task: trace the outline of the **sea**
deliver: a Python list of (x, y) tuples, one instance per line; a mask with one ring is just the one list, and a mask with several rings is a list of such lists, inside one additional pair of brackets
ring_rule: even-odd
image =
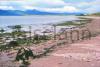
[(50, 15), (35, 15), (33, 16), (0, 16), (0, 27), (4, 26), (15, 25), (25, 25), (29, 24), (27, 25), (31, 24), (36, 25), (47, 24), (51, 24), (60, 23), (64, 21), (69, 21), (79, 19), (75, 16), (58, 16), (52, 15), (54, 16)]
[(35, 28), (39, 29), (40, 27), (40, 26), (53, 24), (62, 23), (66, 21), (70, 21), (79, 19), (79, 18), (75, 16), (71, 16), (70, 14), (70, 16), (66, 16), (54, 15), (33, 15), (31, 16), (0, 16), (0, 28), (14, 25), (22, 25), (24, 29), (29, 29), (28, 26), (31, 25), (33, 29), (37, 29)]

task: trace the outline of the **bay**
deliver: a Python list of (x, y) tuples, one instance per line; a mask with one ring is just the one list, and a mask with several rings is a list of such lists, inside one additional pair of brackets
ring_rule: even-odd
[(0, 16), (0, 27), (2, 27), (12, 25), (31, 25), (29, 24), (37, 25), (46, 24), (50, 24), (61, 23), (65, 21), (69, 21), (79, 19), (75, 16), (60, 16), (52, 15), (54, 16), (50, 15), (34, 15), (32, 16)]

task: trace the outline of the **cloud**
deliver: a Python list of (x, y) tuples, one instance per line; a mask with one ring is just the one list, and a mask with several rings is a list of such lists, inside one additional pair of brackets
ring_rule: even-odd
[(12, 1), (1, 1), (0, 4), (0, 9), (3, 9), (8, 10), (8, 9), (12, 10), (10, 9), (15, 10), (13, 9), (18, 10), (22, 10), (33, 9), (37, 9), (42, 11), (53, 12), (83, 12), (88, 13), (86, 12), (91, 13), (100, 11), (99, 7), (100, 5), (100, 0), (76, 0), (78, 1), (74, 0), (22, 0), (24, 1), (20, 0), (22, 1), (16, 0), (18, 1), (14, 1), (10, 0)]
[(53, 12), (61, 13), (66, 12), (70, 12), (70, 13), (74, 12), (78, 12), (79, 9), (76, 8), (72, 6), (66, 6), (58, 8), (43, 8), (37, 7), (27, 6), (23, 6), (23, 7), (25, 10), (30, 9), (35, 9), (40, 11)]
[(80, 9), (84, 9), (82, 10), (86, 13), (91, 13), (100, 12), (100, 8), (99, 10), (100, 6), (100, 0), (93, 0), (95, 1), (88, 2), (80, 3)]
[(60, 7), (66, 5), (66, 3), (62, 0), (35, 0), (30, 2), (34, 2), (36, 6), (43, 7)]
[(49, 8), (41, 9), (48, 12), (60, 12), (58, 13), (67, 12), (77, 12), (79, 10), (77, 8), (70, 6), (65, 6), (61, 8)]
[(91, 13), (100, 12), (100, 0), (93, 0), (89, 1), (89, 0), (88, 1), (84, 1), (80, 0), (79, 2), (77, 1), (73, 3), (71, 2), (67, 5), (72, 6), (73, 6), (79, 9), (79, 12), (87, 13)]
[(100, 12), (100, 9), (97, 8), (100, 8), (99, 6), (93, 6), (84, 10), (85, 13), (93, 13)]
[(12, 1), (0, 1), (0, 6), (21, 6), (30, 5), (34, 5), (35, 3), (34, 2), (26, 1), (19, 1), (15, 0), (17, 1), (10, 0)]
[(0, 6), (4, 5), (8, 6), (8, 5), (12, 6), (16, 5), (17, 6), (32, 6), (45, 7), (57, 7), (64, 6), (66, 3), (62, 0), (53, 0), (55, 1), (47, 0), (33, 0), (19, 1), (20, 0), (16, 1), (18, 0), (14, 1), (13, 0), (11, 1), (2, 1), (0, 2)]
[(16, 10), (11, 6), (0, 6), (0, 9), (7, 10)]
[[(53, 0), (53, 1), (52, 0), (36, 0), (36, 1), (33, 1), (38, 4), (47, 4), (47, 5), (51, 5), (52, 6), (53, 5), (53, 6), (57, 6), (58, 5), (59, 6), (59, 5), (64, 5), (67, 4), (63, 0)], [(53, 4), (51, 5), (51, 4)]]
[(94, 0), (63, 0), (63, 1), (68, 3), (68, 2), (72, 3), (83, 2), (89, 2)]
[(84, 7), (91, 6), (89, 7), (96, 6), (100, 5), (100, 0), (93, 0), (95, 1), (85, 2), (81, 2), (76, 5), (77, 6), (81, 8), (82, 7)]
[[(72, 6), (67, 6), (66, 3), (63, 0), (54, 0), (54, 1), (51, 1), (51, 0), (34, 0), (34, 1), (31, 1), (31, 0), (28, 1), (9, 1), (9, 2), (8, 1), (5, 1), (0, 4), (1, 5), (9, 7), (8, 6), (12, 6), (12, 8), (14, 9), (14, 8), (18, 10), (37, 9), (37, 10), (41, 10), (41, 11), (47, 11), (47, 12), (74, 12), (75, 11), (76, 12), (78, 9)], [(3, 9), (6, 9), (6, 8), (3, 8)], [(8, 9), (11, 9), (11, 8), (8, 8)], [(2, 8), (0, 8), (1, 10)], [(1, 7), (2, 7), (2, 6)]]

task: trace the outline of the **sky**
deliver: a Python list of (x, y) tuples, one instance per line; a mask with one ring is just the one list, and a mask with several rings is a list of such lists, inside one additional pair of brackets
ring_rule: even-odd
[(74, 12), (89, 13), (93, 13), (100, 12), (100, 0), (0, 0), (0, 9), (5, 10), (22, 10), (23, 11), (32, 9), (36, 9), (41, 11), (52, 12), (60, 12), (58, 13), (68, 12), (73, 13)]

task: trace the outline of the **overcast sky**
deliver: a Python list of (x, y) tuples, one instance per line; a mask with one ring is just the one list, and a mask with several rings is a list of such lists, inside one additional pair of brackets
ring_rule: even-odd
[(4, 0), (6, 1), (3, 0), (1, 1), (0, 2), (0, 9), (7, 10), (24, 10), (22, 11), (30, 9), (35, 9), (43, 11), (52, 12), (61, 12), (59, 13), (64, 12), (80, 12), (91, 13), (100, 12), (100, 0), (8, 0), (10, 1)]

